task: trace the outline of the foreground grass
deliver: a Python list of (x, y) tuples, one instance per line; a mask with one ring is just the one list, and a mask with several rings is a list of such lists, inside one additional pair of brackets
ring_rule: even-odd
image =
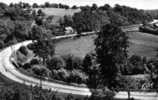
[[(158, 43), (158, 36), (153, 35), (145, 33), (137, 32), (128, 32), (129, 40), (130, 43), (129, 44), (128, 52), (129, 56), (130, 56), (134, 54), (141, 56), (146, 56), (148, 58), (153, 58), (155, 57), (157, 53)], [(56, 43), (56, 54), (63, 55), (68, 54), (72, 54), (79, 57), (83, 58), (87, 53), (93, 51), (95, 49), (94, 40), (96, 37), (96, 35), (92, 35), (90, 36), (86, 36), (74, 39), (73, 38), (69, 39), (67, 39), (60, 41)]]

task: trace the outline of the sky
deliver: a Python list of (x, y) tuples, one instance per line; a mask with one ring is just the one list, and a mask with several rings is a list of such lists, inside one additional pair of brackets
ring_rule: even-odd
[(19, 1), (26, 2), (31, 4), (35, 3), (42, 4), (45, 2), (55, 3), (59, 3), (66, 4), (70, 6), (76, 5), (78, 6), (89, 5), (93, 5), (91, 4), (95, 3), (99, 6), (106, 4), (111, 4), (109, 5), (114, 6), (116, 4), (124, 5), (140, 9), (158, 9), (158, 0), (0, 0), (0, 2), (3, 2), (8, 4), (12, 2), (12, 3), (16, 3), (21, 2)]

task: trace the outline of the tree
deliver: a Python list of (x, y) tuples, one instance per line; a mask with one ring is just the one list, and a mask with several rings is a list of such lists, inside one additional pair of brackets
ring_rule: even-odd
[(28, 37), (28, 33), (26, 32), (28, 32), (26, 28), (26, 24), (25, 23), (21, 21), (20, 23), (20, 21), (16, 21), (15, 24), (15, 26), (13, 34), (19, 41), (22, 41), (27, 40)]
[(31, 45), (30, 45), (29, 49), (33, 50), (34, 53), (38, 56), (42, 58), (43, 58), (43, 64), (45, 65), (47, 59), (48, 59), (53, 56), (54, 52), (54, 43), (51, 39), (52, 36), (49, 31), (42, 27), (38, 26), (34, 26), (31, 31), (30, 34), (30, 39), (32, 39), (34, 43)]
[(48, 72), (47, 68), (45, 66), (41, 65), (34, 65), (32, 66), (32, 70), (36, 75), (43, 76), (48, 76), (49, 73)]
[(14, 5), (15, 4), (11, 3), (10, 2), (9, 7), (14, 7)]
[(27, 56), (28, 52), (27, 48), (25, 46), (21, 46), (19, 49), (20, 52), (26, 56)]
[(86, 55), (83, 61), (83, 70), (89, 77), (88, 82), (87, 82), (89, 87), (92, 88), (97, 88), (99, 86), (98, 83), (100, 70), (98, 65), (96, 61), (96, 55), (94, 53), (90, 53)]
[(77, 6), (75, 5), (71, 7), (73, 8), (71, 9), (77, 9)]
[(65, 65), (65, 61), (59, 56), (55, 56), (53, 57), (49, 60), (47, 62), (47, 68), (49, 68), (52, 72), (54, 69), (57, 70), (61, 68), (63, 68), (67, 65)]
[(63, 18), (63, 20), (60, 20), (60, 25), (64, 27), (73, 26), (73, 21), (71, 16), (66, 16), (66, 14)]
[(54, 43), (50, 40), (38, 40), (37, 42), (33, 42), (35, 43), (31, 45), (33, 46), (30, 47), (31, 51), (32, 49), (35, 54), (35, 55), (41, 57), (43, 59), (43, 63), (45, 66), (47, 59), (48, 59), (54, 55)]
[(49, 2), (45, 2), (44, 6), (47, 8), (50, 7), (50, 3)]
[(129, 23), (132, 24), (141, 23), (145, 21), (149, 21), (153, 19), (152, 18), (149, 14), (144, 12), (143, 10), (139, 10), (135, 8), (131, 8), (126, 6), (121, 6), (117, 4), (116, 4), (114, 8), (113, 9), (114, 12), (118, 13), (122, 16), (123, 16), (127, 18)]
[(107, 14), (111, 23), (118, 25), (119, 26), (126, 25), (130, 24), (128, 22), (128, 19), (126, 17), (122, 16), (118, 13), (111, 11), (107, 11)]
[(42, 40), (51, 39), (52, 35), (49, 30), (46, 29), (40, 26), (34, 25), (36, 26), (32, 27), (31, 31), (29, 33), (29, 38), (32, 40)]
[(32, 7), (34, 8), (38, 8), (39, 7), (37, 3), (33, 3)]
[(93, 4), (91, 8), (91, 10), (96, 10), (98, 8), (97, 5), (98, 4)]
[(107, 10), (107, 11), (111, 9), (111, 6), (109, 4), (105, 4), (105, 5), (98, 8), (101, 10)]
[(145, 68), (143, 60), (140, 56), (134, 55), (132, 55), (129, 59), (129, 63), (132, 64), (133, 68), (133, 74), (144, 74), (145, 70)]
[(157, 59), (153, 58), (155, 59), (151, 59), (147, 62), (147, 66), (150, 71), (150, 77), (153, 83), (153, 89), (158, 89), (158, 59), (156, 58)]
[(97, 62), (101, 65), (99, 65), (101, 73), (101, 80), (103, 84), (110, 88), (115, 87), (116, 83), (114, 83), (116, 79), (118, 73), (118, 69), (117, 67), (121, 64), (125, 63), (125, 61), (127, 58), (127, 52), (128, 42), (127, 40), (128, 38), (124, 32), (118, 26), (111, 24), (106, 24), (108, 25), (104, 25), (101, 30), (98, 34), (98, 35), (95, 41), (96, 48), (95, 48), (97, 56)]
[(82, 69), (82, 62), (81, 58), (75, 56), (71, 54), (67, 54), (67, 55), (62, 56), (65, 61), (66, 65), (66, 69), (69, 70), (78, 69)]
[(106, 12), (99, 10), (94, 10), (93, 12), (89, 6), (86, 7), (82, 7), (81, 9), (83, 10), (81, 12), (77, 13), (74, 14), (73, 19), (73, 28), (77, 30), (78, 34), (82, 33), (80, 32), (93, 31), (98, 31), (101, 29), (99, 28), (108, 23), (109, 23), (109, 19)]
[(40, 8), (37, 12), (38, 16), (45, 16), (45, 14)]

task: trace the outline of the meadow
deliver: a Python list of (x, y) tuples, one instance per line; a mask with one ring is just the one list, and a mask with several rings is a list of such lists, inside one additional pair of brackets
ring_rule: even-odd
[[(128, 32), (127, 34), (129, 37), (129, 45), (128, 52), (129, 56), (133, 55), (134, 54), (141, 56), (146, 56), (148, 58), (153, 58), (157, 55), (158, 43), (158, 36), (153, 35), (145, 33), (139, 32)], [(61, 55), (69, 54), (73, 54), (74, 55), (82, 58), (88, 53), (94, 50), (95, 49), (94, 40), (96, 37), (96, 35), (92, 35), (90, 36), (86, 36), (74, 39), (72, 38), (60, 41), (56, 43), (56, 52), (54, 53)]]
[(38, 11), (40, 9), (47, 15), (45, 16), (58, 16), (62, 17), (66, 15), (68, 15), (73, 16), (75, 12), (76, 13), (82, 11), (79, 9), (68, 9), (56, 8), (34, 8), (34, 10)]

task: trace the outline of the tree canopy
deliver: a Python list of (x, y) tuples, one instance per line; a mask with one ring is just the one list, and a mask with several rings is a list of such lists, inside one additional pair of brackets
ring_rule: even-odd
[(99, 65), (101, 73), (101, 83), (103, 83), (107, 86), (110, 87), (115, 84), (114, 82), (117, 76), (118, 72), (118, 65), (125, 63), (126, 57), (127, 59), (127, 54), (128, 40), (127, 42), (128, 37), (126, 36), (125, 32), (124, 32), (117, 26), (112, 24), (108, 24), (104, 26), (103, 26), (101, 30), (98, 34), (98, 36), (95, 41), (96, 48), (97, 60), (100, 65)]

